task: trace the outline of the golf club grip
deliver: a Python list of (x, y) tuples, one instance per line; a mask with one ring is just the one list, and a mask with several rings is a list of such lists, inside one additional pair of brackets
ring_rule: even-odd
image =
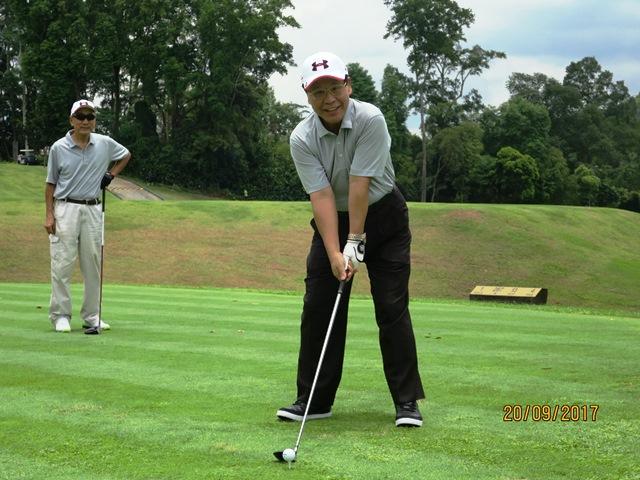
[(102, 215), (101, 236), (101, 244), (102, 248), (104, 246), (105, 228), (105, 212), (106, 192), (106, 188), (102, 188), (102, 198), (101, 209)]

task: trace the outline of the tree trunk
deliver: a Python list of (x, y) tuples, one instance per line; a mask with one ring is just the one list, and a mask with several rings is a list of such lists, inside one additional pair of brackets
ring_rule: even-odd
[(438, 165), (436, 169), (435, 173), (433, 176), (433, 182), (431, 200), (432, 203), (435, 202), (436, 195), (437, 189), (437, 182), (441, 168), (441, 164), (438, 160)]
[(121, 114), (121, 101), (120, 74), (120, 66), (114, 66), (113, 71), (113, 86), (112, 84), (113, 92), (113, 119), (111, 135), (117, 138), (119, 133), (120, 120)]
[(427, 175), (427, 158), (426, 143), (427, 143), (425, 127), (425, 115), (422, 109), (420, 113), (421, 123), (422, 156), (421, 188), (421, 195), (420, 202), (426, 202), (426, 193), (427, 187), (426, 183)]

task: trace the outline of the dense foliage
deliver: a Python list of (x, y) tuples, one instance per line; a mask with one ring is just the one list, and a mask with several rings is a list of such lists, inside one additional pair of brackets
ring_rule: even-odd
[(415, 181), (410, 191), (420, 190), (424, 201), (429, 190), (431, 200), (484, 202), (555, 203), (614, 206), (640, 211), (640, 96), (632, 97), (622, 81), (614, 82), (612, 73), (602, 69), (595, 58), (588, 57), (568, 65), (563, 82), (538, 74), (512, 73), (508, 83), (511, 99), (497, 108), (483, 106), (478, 91), (465, 89), (465, 80), (489, 67), (490, 61), (506, 57), (504, 53), (465, 45), (464, 30), (474, 22), (473, 11), (458, 6), (454, 0), (383, 0), (392, 12), (385, 36), (401, 40), (408, 53), (407, 62), (413, 77), (407, 82), (410, 105), (419, 118), (422, 147), (422, 178), (419, 187)]
[[(207, 190), (266, 197), (265, 184), (277, 176), (290, 188), (286, 196), (302, 197), (301, 187), (288, 181), (294, 171), (281, 147), (282, 136), (273, 134), (273, 123), (285, 121), (294, 113), (297, 121), (300, 115), (295, 106), (277, 104), (267, 82), (272, 73), (284, 73), (292, 61), (292, 46), (278, 40), (277, 28), (298, 26), (294, 18), (283, 12), (292, 5), (289, 0), (144, 0), (133, 2), (122, 0), (9, 0), (1, 13), (3, 58), (11, 59), (2, 76), (2, 119), (8, 134), (3, 137), (2, 157), (11, 156), (14, 141), (21, 141), (24, 132), (28, 132), (30, 144), (42, 149), (58, 138), (68, 129), (68, 110), (75, 98), (86, 97), (100, 99), (99, 128), (130, 148), (135, 156), (128, 171), (147, 180)], [(27, 87), (27, 123), (23, 125), (20, 105), (14, 106), (11, 99), (18, 98), (20, 81)]]
[[(129, 147), (135, 156), (127, 172), (149, 181), (224, 193), (235, 198), (301, 199), (305, 197), (289, 155), (288, 135), (307, 110), (305, 106), (279, 103), (267, 83), (270, 76), (293, 65), (292, 46), (279, 40), (277, 29), (299, 27), (294, 17), (284, 12), (292, 8), (291, 0), (29, 0), (8, 0), (0, 4), (0, 158), (11, 159), (23, 148), (44, 149), (67, 131), (69, 105), (79, 97), (95, 98), (100, 104), (99, 128)], [(392, 155), (399, 185), (409, 200), (577, 204), (611, 206), (640, 211), (640, 98), (590, 56), (570, 63), (561, 81), (542, 74), (513, 73), (508, 82), (510, 100), (496, 107), (485, 106), (478, 92), (465, 88), (466, 79), (489, 68), (491, 60), (505, 58), (505, 53), (466, 45), (464, 31), (474, 22), (474, 13), (450, 0), (383, 0), (393, 13), (384, 35), (404, 42), (410, 76), (402, 74), (396, 66), (387, 65), (378, 90), (369, 72), (358, 63), (349, 63), (355, 98), (377, 104), (385, 115), (392, 139)], [(421, 119), (418, 136), (407, 130), (407, 119), (412, 113)]]

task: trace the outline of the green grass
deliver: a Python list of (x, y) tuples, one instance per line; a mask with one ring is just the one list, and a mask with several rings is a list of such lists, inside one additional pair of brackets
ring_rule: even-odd
[[(423, 429), (405, 430), (393, 427), (393, 409), (383, 375), (366, 274), (358, 274), (352, 300), (343, 380), (331, 420), (308, 423), (297, 464), (290, 469), (273, 461), (271, 453), (294, 445), (299, 425), (276, 422), (275, 409), (293, 400), (305, 258), (310, 238), (310, 210), (307, 202), (242, 202), (196, 199), (187, 192), (164, 193), (165, 202), (127, 202), (108, 196), (104, 316), (115, 328), (99, 336), (85, 336), (77, 329), (70, 334), (53, 334), (47, 320), (49, 265), (43, 203), (44, 168), (0, 163), (0, 360), (0, 479), (441, 479), (640, 479), (637, 457), (640, 450), (638, 286), (640, 282), (640, 215), (620, 210), (549, 206), (410, 204), (413, 236), (412, 313), (427, 399), (421, 405), (426, 420)], [(551, 305), (543, 307), (492, 305), (466, 301), (469, 291), (476, 285), (546, 286)], [(599, 405), (596, 421), (503, 422), (504, 405)], [(73, 288), (76, 319), (82, 291), (77, 283)]]
[[(640, 236), (640, 214), (615, 209), (529, 205), (431, 204), (410, 204), (411, 229), (413, 233), (411, 291), (413, 298), (468, 299), (469, 292), (477, 285), (494, 285), (548, 288), (550, 304), (624, 313), (640, 317), (640, 251), (637, 247)], [(129, 284), (267, 289), (301, 293), (311, 230), (308, 224), (311, 214), (308, 202), (275, 202), (177, 199), (161, 202), (145, 201), (127, 202), (108, 195), (105, 276), (112, 283)], [(47, 237), (42, 226), (44, 219), (44, 167), (0, 163), (0, 269), (0, 281), (47, 283), (49, 278)], [(360, 295), (367, 295), (369, 290), (365, 266), (354, 291)]]
[[(76, 308), (72, 334), (52, 333), (46, 317), (49, 289), (47, 284), (0, 283), (0, 479), (391, 479), (640, 479), (637, 455), (640, 448), (639, 397), (640, 328), (636, 317), (579, 314), (556, 308), (524, 308), (483, 304), (413, 301), (411, 307), (427, 400), (420, 404), (426, 420), (423, 429), (398, 429), (393, 426), (393, 406), (383, 377), (372, 305), (367, 298), (352, 298), (344, 376), (331, 419), (308, 423), (297, 462), (291, 469), (274, 461), (271, 453), (294, 445), (299, 425), (275, 421), (275, 409), (294, 399), (301, 300), (300, 296), (235, 289), (206, 289), (105, 285), (104, 314), (114, 329), (99, 336), (85, 336), (76, 328), (81, 288), (73, 286)], [(503, 405), (599, 405), (596, 421), (503, 422)]]

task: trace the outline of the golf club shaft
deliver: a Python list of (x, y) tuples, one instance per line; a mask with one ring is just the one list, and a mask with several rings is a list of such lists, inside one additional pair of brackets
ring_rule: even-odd
[(102, 188), (102, 210), (101, 233), (101, 247), (100, 270), (100, 287), (99, 298), (98, 321), (98, 332), (101, 328), (102, 308), (103, 284), (103, 266), (104, 260), (105, 218), (106, 188)]
[(313, 396), (323, 361), (336, 315), (337, 311), (346, 281), (342, 280), (340, 283), (337, 296), (335, 302), (321, 352), (312, 385), (307, 402), (299, 433), (297, 439), (294, 449), (294, 452), (297, 454), (298, 449), (301, 439), (308, 414), (312, 401)]

